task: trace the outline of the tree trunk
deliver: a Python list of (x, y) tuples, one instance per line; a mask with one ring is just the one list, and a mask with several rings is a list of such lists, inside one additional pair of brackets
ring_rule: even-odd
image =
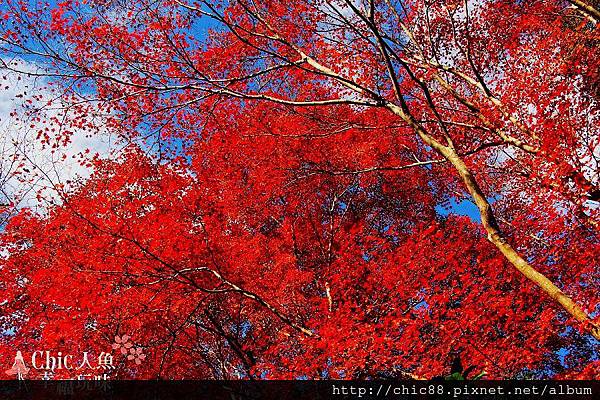
[(413, 127), (423, 141), (434, 149), (454, 166), (479, 210), (482, 223), (487, 233), (488, 240), (495, 245), (510, 263), (526, 277), (533, 282), (557, 302), (572, 316), (579, 321), (590, 324), (589, 332), (600, 341), (600, 327), (594, 323), (584, 310), (565, 294), (545, 276), (539, 272), (520, 256), (516, 250), (506, 241), (497, 223), (493, 213), (493, 209), (483, 193), (476, 180), (463, 161), (452, 147), (443, 145), (430, 135), (421, 127), (416, 122), (411, 115), (392, 103), (388, 103), (387, 107)]

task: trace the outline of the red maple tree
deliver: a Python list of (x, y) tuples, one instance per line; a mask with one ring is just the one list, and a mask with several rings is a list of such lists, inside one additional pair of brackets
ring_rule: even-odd
[[(67, 0), (60, 3), (8, 0), (1, 10), (0, 35), (3, 51), (43, 66), (37, 73), (62, 97), (63, 113), (47, 117), (37, 109), (27, 111), (42, 126), (38, 136), (50, 145), (67, 146), (74, 130), (95, 128), (98, 118), (128, 145), (114, 160), (94, 159), (92, 177), (68, 190), (56, 185), (61, 201), (39, 214), (24, 209), (10, 219), (0, 238), (5, 254), (0, 262), (4, 335), (1, 358), (8, 363), (18, 349), (101, 349), (126, 333), (149, 356), (143, 363), (119, 363), (118, 377), (211, 378), (299, 378), (431, 377), (446, 373), (455, 357), (497, 379), (531, 375), (597, 376), (599, 247), (598, 226), (600, 135), (598, 24), (600, 15), (596, 1), (420, 0), (169, 1)], [(461, 217), (453, 205), (470, 203), (477, 213)], [(569, 353), (560, 363), (558, 351)]]

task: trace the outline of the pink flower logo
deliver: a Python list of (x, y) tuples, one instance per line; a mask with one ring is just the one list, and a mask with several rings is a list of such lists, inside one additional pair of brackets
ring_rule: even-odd
[(112, 344), (112, 348), (115, 350), (120, 349), (121, 354), (125, 355), (127, 354), (129, 349), (134, 350), (130, 348), (132, 348), (133, 344), (129, 341), (130, 337), (128, 335), (124, 335), (120, 337), (118, 336), (119, 335), (115, 336), (115, 343)]
[(142, 361), (146, 358), (146, 355), (142, 353), (142, 348), (130, 348), (130, 353), (127, 357), (128, 360), (135, 360), (136, 365), (140, 365)]

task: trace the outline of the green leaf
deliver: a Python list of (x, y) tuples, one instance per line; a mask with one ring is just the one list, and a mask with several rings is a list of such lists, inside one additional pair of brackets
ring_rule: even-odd
[(457, 372), (455, 372), (450, 375), (445, 377), (445, 380), (465, 380), (461, 373)]
[(487, 374), (485, 373), (487, 372), (483, 371), (482, 372), (472, 378), (472, 380), (479, 380)]

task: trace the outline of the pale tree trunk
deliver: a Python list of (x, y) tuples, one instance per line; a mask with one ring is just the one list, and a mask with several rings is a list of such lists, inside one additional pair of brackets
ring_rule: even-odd
[(596, 339), (600, 340), (600, 327), (594, 323), (584, 310), (565, 294), (551, 281), (545, 276), (539, 272), (520, 256), (518, 252), (507, 242), (499, 228), (493, 213), (493, 209), (482, 191), (475, 178), (453, 147), (444, 145), (431, 136), (418, 125), (410, 115), (394, 104), (388, 103), (386, 107), (411, 125), (425, 143), (433, 148), (454, 166), (468, 191), (472, 197), (480, 213), (482, 224), (487, 233), (488, 240), (495, 245), (510, 263), (527, 278), (538, 286), (548, 295), (557, 302), (572, 316), (578, 321), (590, 324), (590, 332)]
[(580, 0), (567, 0), (583, 13), (595, 21), (596, 23), (600, 21), (600, 11), (595, 7), (588, 2)]
[[(488, 240), (495, 245), (512, 265), (562, 306), (568, 313), (579, 321), (590, 324), (589, 332), (600, 341), (600, 327), (592, 321), (585, 311), (581, 308), (546, 277), (534, 268), (507, 242), (498, 226), (491, 207), (473, 175), (455, 150), (450, 138), (446, 137), (449, 145), (444, 145), (431, 136), (411, 115), (405, 103), (398, 80), (388, 53), (389, 49), (375, 24), (373, 13), (365, 16), (351, 2), (347, 2), (348, 6), (359, 16), (372, 31), (378, 42), (380, 52), (384, 59), (398, 99), (401, 106), (385, 100), (376, 92), (340, 75), (310, 56), (277, 32), (260, 13), (246, 10), (273, 33), (266, 38), (283, 43), (296, 52), (301, 58), (296, 62), (305, 62), (316, 70), (322, 76), (330, 78), (353, 91), (377, 101), (378, 102), (345, 100), (340, 99), (325, 101), (303, 102), (278, 99), (271, 96), (241, 94), (224, 89), (219, 92), (237, 97), (274, 101), (283, 104), (303, 106), (308, 105), (345, 104), (359, 104), (365, 106), (384, 106), (411, 126), (424, 142), (441, 155), (454, 166), (479, 210), (482, 223), (487, 233)], [(596, 21), (600, 18), (600, 12), (586, 0), (569, 0), (569, 2)], [(515, 138), (510, 137), (501, 132), (496, 132), (506, 142), (519, 147), (529, 152), (535, 152), (535, 148), (528, 146)], [(520, 130), (526, 130), (520, 122), (506, 113), (498, 99), (490, 98)], [(463, 75), (472, 84), (478, 86), (483, 84)], [(427, 91), (419, 80), (409, 72), (412, 79), (416, 80), (428, 95)], [(412, 41), (415, 41), (409, 30), (403, 27)], [(435, 107), (428, 96), (431, 109), (435, 112)], [(398, 61), (405, 64), (404, 60), (397, 56)], [(229, 24), (230, 29), (235, 33), (235, 28)], [(190, 9), (200, 11), (193, 7), (183, 6)], [(299, 328), (308, 336), (310, 331), (306, 332)]]

